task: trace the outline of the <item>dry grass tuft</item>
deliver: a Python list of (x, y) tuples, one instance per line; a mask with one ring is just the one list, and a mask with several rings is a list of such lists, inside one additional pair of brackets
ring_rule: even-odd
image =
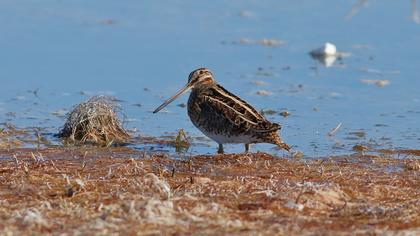
[(411, 171), (420, 171), (420, 159), (407, 159), (404, 164), (405, 169)]
[(118, 117), (119, 106), (112, 98), (104, 96), (94, 96), (88, 100), (77, 105), (67, 116), (67, 120), (59, 134), (60, 137), (73, 143), (81, 144), (85, 144), (87, 143), (108, 146), (114, 144), (121, 144), (125, 143), (129, 140), (130, 136), (124, 129)]

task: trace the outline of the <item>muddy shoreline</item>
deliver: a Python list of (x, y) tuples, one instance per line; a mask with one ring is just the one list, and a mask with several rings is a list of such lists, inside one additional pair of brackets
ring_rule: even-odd
[[(418, 157), (400, 159), (377, 155), (367, 155), (357, 154), (346, 156), (317, 159), (287, 159), (275, 157), (264, 153), (203, 156), (193, 156), (178, 160), (171, 159), (166, 154), (146, 152), (127, 148), (80, 148), (21, 149), (2, 150), (0, 154), (3, 158), (0, 162), (0, 228), (3, 234), (42, 234), (47, 233), (88, 234), (93, 231), (99, 234), (134, 234), (139, 233), (148, 235), (169, 234), (255, 234), (259, 233), (270, 235), (274, 233), (304, 235), (391, 234), (420, 233), (420, 162)], [(413, 155), (419, 151), (411, 150)]]

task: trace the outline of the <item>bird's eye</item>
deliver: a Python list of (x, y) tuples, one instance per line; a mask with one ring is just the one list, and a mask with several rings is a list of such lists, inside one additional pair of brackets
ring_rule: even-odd
[(204, 71), (200, 71), (199, 73), (200, 75), (204, 73)]

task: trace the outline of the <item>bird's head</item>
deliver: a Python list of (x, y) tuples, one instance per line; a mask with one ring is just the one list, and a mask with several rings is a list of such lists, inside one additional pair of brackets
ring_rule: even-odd
[(190, 87), (194, 87), (196, 85), (209, 83), (213, 83), (214, 81), (213, 76), (210, 70), (206, 68), (200, 68), (193, 71), (189, 74), (187, 86), (188, 84)]
[(153, 113), (157, 113), (158, 112), (178, 97), (191, 89), (195, 87), (200, 86), (211, 84), (215, 82), (213, 78), (213, 76), (209, 69), (205, 68), (200, 68), (191, 72), (189, 75), (187, 84), (182, 88), (174, 95), (168, 99), (161, 105), (153, 111)]

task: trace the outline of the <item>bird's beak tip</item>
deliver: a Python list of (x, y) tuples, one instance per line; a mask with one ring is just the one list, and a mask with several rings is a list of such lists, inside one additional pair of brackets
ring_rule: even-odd
[(154, 114), (158, 112), (168, 105), (168, 104), (172, 102), (179, 96), (188, 91), (191, 87), (188, 83), (187, 85), (186, 85), (175, 94), (175, 95), (168, 99), (161, 105), (153, 111)]

